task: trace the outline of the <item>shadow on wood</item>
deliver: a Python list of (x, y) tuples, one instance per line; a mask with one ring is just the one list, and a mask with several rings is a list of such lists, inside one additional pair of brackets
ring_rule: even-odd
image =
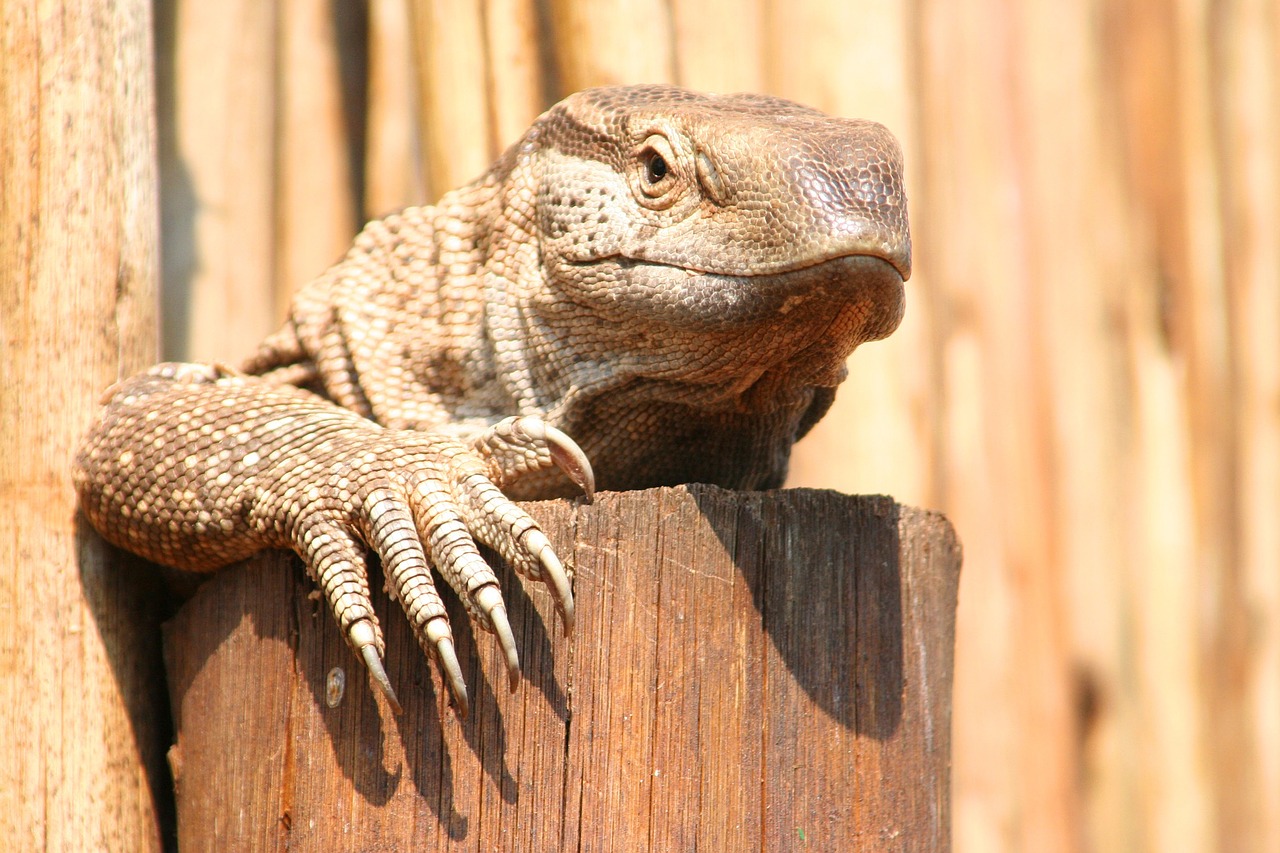
[(577, 629), (567, 640), (545, 589), (502, 575), (526, 681), (512, 694), (493, 639), (472, 633), (456, 601), (450, 613), (473, 704), (469, 720), (455, 716), (433, 664), (427, 662), (394, 604), (374, 596), (387, 640), (387, 667), (406, 712), (398, 717), (371, 691), (363, 671), (291, 556), (265, 555), (211, 579), (166, 628), (166, 649), (177, 736), (173, 751), (181, 849), (372, 849), (409, 847), (448, 850), (949, 850), (950, 677), (960, 548), (946, 519), (881, 498), (803, 490), (748, 494), (691, 486), (601, 495), (592, 507), (556, 501), (528, 506), (576, 574)]

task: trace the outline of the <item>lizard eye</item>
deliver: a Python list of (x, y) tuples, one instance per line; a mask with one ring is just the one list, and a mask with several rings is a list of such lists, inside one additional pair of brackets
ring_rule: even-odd
[(632, 185), (642, 203), (647, 206), (660, 209), (671, 204), (680, 193), (675, 192), (679, 184), (678, 158), (667, 138), (657, 133), (651, 135), (636, 149)]
[(646, 178), (649, 184), (656, 184), (662, 180), (668, 173), (668, 167), (664, 158), (656, 152), (651, 152), (646, 164)]

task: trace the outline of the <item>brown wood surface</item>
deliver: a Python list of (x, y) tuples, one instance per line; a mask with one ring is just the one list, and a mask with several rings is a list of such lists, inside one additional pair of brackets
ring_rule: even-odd
[[(959, 546), (946, 519), (880, 499), (809, 490), (744, 494), (697, 486), (600, 495), (594, 506), (555, 502), (529, 505), (576, 571), (577, 629), (567, 641), (542, 586), (504, 579), (526, 679), (510, 694), (491, 637), (473, 633), (455, 606), (453, 621), (473, 703), (470, 719), (460, 720), (446, 702), (439, 678), (384, 595), (375, 601), (388, 638), (388, 670), (406, 712), (397, 717), (371, 692), (361, 667), (310, 593), (313, 587), (289, 555), (269, 555), (213, 577), (166, 628), (166, 654), (178, 739), (172, 751), (182, 849), (691, 850), (949, 850), (950, 687)], [(333, 671), (345, 673), (345, 692), (334, 706), (325, 693)]]
[(102, 387), (155, 359), (155, 303), (158, 255), (150, 3), (140, 0), (62, 4), (5, 1), (0, 19), (0, 613), (0, 849), (20, 851), (159, 851), (167, 781), (163, 777), (164, 707), (156, 596), (136, 563), (114, 554), (77, 522), (69, 468), (74, 446), (95, 412)]

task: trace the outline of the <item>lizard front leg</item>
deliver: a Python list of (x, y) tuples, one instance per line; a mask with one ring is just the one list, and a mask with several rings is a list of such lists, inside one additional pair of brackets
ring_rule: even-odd
[(570, 438), (532, 418), (507, 419), (469, 443), (434, 433), (386, 429), (302, 390), (202, 365), (163, 364), (114, 388), (102, 417), (84, 443), (75, 463), (75, 480), (85, 514), (109, 541), (158, 562), (189, 570), (210, 571), (268, 547), (290, 548), (301, 556), (348, 640), (394, 708), (399, 707), (382, 663), (386, 648), (370, 600), (365, 558), (370, 550), (382, 560), (390, 594), (399, 600), (423, 648), (440, 663), (460, 711), (467, 712), (467, 691), (453, 647), (452, 633), (430, 569), (434, 567), (459, 594), (476, 624), (496, 634), (506, 656), (513, 689), (519, 678), (518, 657), (496, 576), (478, 550), (485, 543), (511, 562), (521, 575), (548, 581), (567, 632), (573, 621), (573, 598), (567, 573), (538, 525), (500, 491), (526, 473), (557, 465), (590, 494), (593, 480), (589, 463)]

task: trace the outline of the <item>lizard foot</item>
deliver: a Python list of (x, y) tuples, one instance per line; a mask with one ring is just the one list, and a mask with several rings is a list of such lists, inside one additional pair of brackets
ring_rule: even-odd
[(566, 435), (534, 418), (508, 419), (488, 428), (470, 443), (448, 435), (420, 431), (385, 429), (302, 390), (215, 368), (164, 364), (113, 389), (106, 409), (76, 459), (76, 483), (85, 512), (110, 541), (156, 561), (195, 571), (210, 571), (268, 547), (291, 548), (300, 555), (347, 639), (395, 710), (400, 708), (384, 668), (385, 644), (370, 598), (366, 560), (371, 551), (382, 561), (389, 595), (400, 602), (424, 651), (437, 659), (460, 713), (468, 711), (467, 691), (433, 569), (459, 594), (475, 624), (495, 634), (504, 654), (512, 687), (519, 683), (519, 658), (496, 575), (478, 549), (484, 544), (508, 560), (522, 577), (546, 581), (568, 632), (574, 623), (574, 604), (569, 574), (536, 523), (504, 494), (504, 488), (557, 467), (589, 494), (593, 486), (591, 468), (581, 450)]
[(301, 511), (291, 536), (351, 644), (394, 709), (400, 708), (382, 663), (385, 645), (369, 599), (362, 544), (377, 554), (383, 564), (388, 593), (401, 604), (424, 650), (438, 661), (460, 714), (468, 713), (468, 696), (446, 612), (432, 576), (433, 567), (460, 596), (473, 622), (496, 636), (505, 657), (511, 690), (520, 682), (519, 656), (496, 575), (478, 550), (482, 543), (508, 561), (522, 577), (543, 580), (551, 590), (567, 635), (574, 624), (574, 604), (569, 573), (536, 523), (498, 488), (525, 473), (556, 466), (589, 494), (594, 483), (587, 458), (567, 436), (533, 418), (503, 420), (467, 446), (444, 436), (402, 431), (349, 434), (342, 440), (359, 442), (342, 450), (343, 463), (329, 468), (327, 483), (305, 486), (289, 502)]

